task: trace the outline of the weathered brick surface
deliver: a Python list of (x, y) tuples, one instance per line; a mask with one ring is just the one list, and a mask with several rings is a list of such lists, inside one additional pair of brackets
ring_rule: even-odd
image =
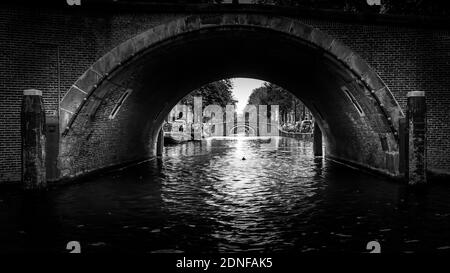
[(406, 106), (406, 94), (410, 91), (425, 91), (427, 100), (428, 146), (428, 168), (440, 172), (450, 172), (450, 141), (448, 137), (450, 133), (450, 81), (449, 77), (450, 65), (450, 30), (436, 30), (407, 27), (359, 25), (308, 20), (305, 22), (317, 26), (353, 49), (374, 68), (389, 88), (404, 111)]
[(124, 40), (129, 39), (134, 35), (170, 19), (172, 15), (157, 15), (136, 17), (132, 15), (109, 15), (82, 13), (70, 13), (46, 9), (25, 9), (0, 7), (0, 14), (0, 110), (0, 182), (19, 181), (20, 177), (21, 152), (20, 123), (20, 108), (23, 90), (31, 87), (43, 91), (43, 97), (46, 110), (49, 115), (56, 115), (58, 107), (58, 73), (57, 53), (59, 49), (60, 87), (62, 97), (71, 86), (95, 61)]
[[(20, 110), (22, 91), (29, 88), (35, 88), (43, 91), (43, 96), (48, 115), (56, 114), (58, 106), (58, 84), (62, 97), (85, 71), (103, 55), (121, 43), (150, 28), (185, 15), (186, 14), (136, 14), (115, 12), (101, 13), (62, 10), (6, 8), (2, 7), (0, 11), (0, 168), (0, 182), (16, 181), (20, 180)], [(450, 171), (450, 141), (448, 137), (450, 133), (450, 96), (448, 72), (450, 67), (450, 38), (448, 30), (423, 29), (416, 27), (399, 27), (391, 25), (367, 25), (359, 23), (345, 23), (298, 18), (299, 20), (318, 28), (347, 45), (373, 67), (388, 86), (403, 109), (406, 104), (406, 92), (411, 91), (425, 91), (427, 95), (428, 111), (428, 168), (435, 170)], [(85, 158), (86, 162), (77, 164), (84, 167), (97, 164), (114, 153), (117, 157), (117, 162), (121, 161), (120, 154), (133, 152), (130, 146), (112, 146), (106, 145), (120, 139), (121, 135), (116, 133), (118, 128), (129, 126), (120, 122), (126, 118), (119, 115), (114, 122), (101, 124), (97, 122), (95, 126), (108, 126), (100, 130), (93, 130), (94, 134), (83, 135), (98, 146), (93, 156), (97, 160), (90, 160), (88, 154), (94, 151), (81, 146), (76, 160), (81, 161)], [(110, 112), (116, 98), (110, 97), (105, 100), (98, 111)], [(123, 107), (132, 107), (131, 99)], [(140, 158), (142, 154), (135, 154), (130, 157)], [(58, 80), (58, 50), (60, 76)], [(107, 118), (108, 114), (101, 116)]]

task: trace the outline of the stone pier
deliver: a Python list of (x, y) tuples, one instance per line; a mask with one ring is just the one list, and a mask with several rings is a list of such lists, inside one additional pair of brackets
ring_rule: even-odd
[(408, 122), (406, 118), (407, 117), (403, 117), (399, 119), (399, 172), (403, 175), (406, 180), (408, 180), (408, 145), (409, 139)]
[(159, 130), (157, 142), (157, 156), (159, 157), (163, 155), (164, 143), (164, 132), (162, 126), (160, 130)]
[(314, 124), (313, 135), (313, 150), (314, 156), (321, 156), (323, 155), (322, 138), (322, 133), (318, 125), (316, 124)]
[(42, 94), (40, 90), (30, 89), (23, 92), (21, 125), (22, 147), (22, 184), (24, 189), (29, 190), (40, 189), (46, 187), (46, 164), (45, 156), (46, 152), (45, 147), (46, 142), (45, 129), (45, 113), (43, 105)]
[(407, 97), (407, 115), (406, 115), (408, 130), (408, 148), (407, 177), (409, 185), (415, 185), (422, 184), (427, 182), (426, 171), (426, 164), (427, 160), (426, 155), (426, 107), (425, 92), (421, 91), (414, 91), (412, 92), (408, 92)]

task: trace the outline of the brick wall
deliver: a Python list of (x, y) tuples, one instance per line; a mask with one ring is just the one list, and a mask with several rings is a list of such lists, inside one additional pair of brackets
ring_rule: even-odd
[(450, 137), (450, 81), (449, 77), (450, 65), (450, 30), (442, 30), (423, 29), (408, 27), (359, 25), (327, 22), (321, 21), (307, 20), (304, 22), (316, 26), (330, 35), (339, 39), (354, 50), (374, 68), (390, 89), (404, 111), (406, 104), (406, 93), (410, 91), (425, 91), (427, 99), (428, 159), (428, 168), (436, 172), (445, 172), (450, 173)]
[[(46, 110), (49, 115), (56, 115), (58, 107), (58, 83), (61, 97), (84, 71), (99, 58), (122, 41), (131, 37), (136, 34), (161, 23), (173, 17), (161, 15), (136, 17), (131, 15), (119, 15), (115, 16), (111, 14), (71, 13), (62, 10), (40, 9), (28, 9), (0, 7), (0, 74), (0, 183), (20, 180), (21, 164), (20, 109), (23, 89), (35, 88), (42, 91)], [(58, 81), (58, 51), (60, 76)]]
[[(149, 28), (171, 20), (184, 14), (137, 14), (113, 12), (102, 13), (96, 12), (41, 9), (25, 9), (0, 7), (0, 178), (0, 182), (20, 181), (20, 116), (21, 94), (24, 89), (35, 88), (43, 91), (45, 106), (49, 115), (56, 114), (59, 89), (61, 97), (84, 71), (101, 56), (120, 43)], [(426, 92), (428, 105), (428, 167), (433, 170), (450, 171), (450, 141), (448, 137), (450, 133), (450, 96), (448, 72), (450, 63), (450, 38), (448, 30), (436, 30), (413, 27), (385, 25), (365, 25), (361, 23), (340, 23), (321, 20), (300, 19), (306, 23), (317, 27), (346, 44), (366, 60), (380, 75), (404, 109), (406, 92), (419, 90)], [(60, 73), (58, 81), (58, 66)]]

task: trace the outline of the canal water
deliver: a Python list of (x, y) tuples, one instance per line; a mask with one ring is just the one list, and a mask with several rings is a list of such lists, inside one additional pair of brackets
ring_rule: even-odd
[(231, 139), (213, 139), (165, 147), (164, 158), (147, 162), (119, 171), (113, 172), (75, 184), (57, 187), (40, 194), (27, 194), (15, 190), (1, 191), (0, 196), (0, 252), (68, 252), (65, 245), (70, 241), (80, 241), (82, 252), (175, 253), (207, 253), (227, 252), (290, 253), (367, 252), (366, 245), (369, 241), (379, 241), (382, 252), (450, 252), (450, 187), (437, 184), (419, 193), (399, 183), (365, 173), (322, 158), (313, 158), (311, 143), (288, 138), (259, 139), (235, 138)]

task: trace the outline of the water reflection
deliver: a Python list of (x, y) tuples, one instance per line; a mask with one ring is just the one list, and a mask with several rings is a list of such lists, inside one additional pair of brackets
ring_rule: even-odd
[(263, 139), (235, 138), (231, 139), (213, 139), (166, 147), (163, 158), (96, 178), (81, 184), (57, 188), (40, 195), (30, 197), (18, 192), (1, 192), (0, 198), (0, 248), (0, 252), (23, 251), (40, 251), (65, 252), (65, 243), (74, 240), (81, 241), (83, 252), (199, 252), (203, 253), (248, 251), (265, 252), (277, 251), (294, 253), (339, 251), (350, 252), (365, 252), (367, 241), (376, 240), (381, 243), (383, 252), (449, 251), (450, 241), (449, 204), (450, 188), (437, 185), (424, 194), (413, 193), (408, 187), (350, 169), (320, 158), (314, 158), (311, 143), (287, 138)]

